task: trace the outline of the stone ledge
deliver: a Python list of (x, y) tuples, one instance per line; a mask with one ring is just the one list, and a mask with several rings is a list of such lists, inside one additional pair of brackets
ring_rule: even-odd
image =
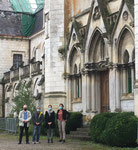
[(45, 93), (45, 98), (50, 98), (48, 97), (53, 98), (62, 97), (66, 97), (66, 92), (62, 92), (58, 91), (56, 92), (51, 92)]
[(126, 93), (125, 95), (124, 93), (120, 100), (122, 101), (127, 100), (134, 100), (134, 93)]

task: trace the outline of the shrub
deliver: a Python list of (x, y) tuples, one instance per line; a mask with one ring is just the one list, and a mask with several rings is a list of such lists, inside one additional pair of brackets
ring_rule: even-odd
[(137, 119), (134, 115), (134, 114), (129, 112), (126, 112), (122, 113), (106, 113), (97, 115), (92, 119), (90, 128), (91, 136), (93, 141), (109, 145), (114, 146), (123, 146), (121, 147), (128, 146), (132, 146), (136, 143)]
[(82, 114), (79, 112), (71, 112), (70, 115), (70, 117), (68, 121), (67, 120), (66, 128), (66, 132), (67, 134), (71, 132), (69, 131), (76, 131), (76, 129), (82, 127), (82, 122), (83, 124), (82, 118)]
[[(66, 127), (66, 133), (68, 134), (71, 132), (69, 131), (74, 131), (78, 128), (82, 126), (82, 114), (78, 112), (71, 112), (70, 115), (70, 117), (67, 122)], [(55, 122), (56, 128), (54, 130), (54, 134), (55, 136), (59, 136), (58, 125), (57, 118), (55, 118)], [(42, 135), (46, 135), (46, 133), (45, 122), (43, 121), (41, 128), (41, 133)]]
[(105, 113), (101, 114), (95, 115), (91, 121), (90, 128), (90, 133), (93, 141), (96, 142), (104, 143), (103, 141), (102, 134), (105, 128), (107, 121), (111, 118), (117, 114), (115, 113)]
[(137, 134), (136, 136), (137, 130), (137, 122), (136, 118), (133, 113), (119, 113), (119, 114), (112, 118), (107, 122), (106, 128), (102, 135), (105, 143), (112, 146), (132, 146), (136, 144), (136, 142)]

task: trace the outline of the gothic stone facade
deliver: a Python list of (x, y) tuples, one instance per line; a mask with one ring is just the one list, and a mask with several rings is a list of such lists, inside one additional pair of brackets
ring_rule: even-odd
[[(97, 113), (120, 111), (134, 111), (134, 102), (135, 88), (134, 84), (136, 80), (135, 73), (135, 57), (134, 34), (134, 6), (133, 1), (123, 0), (112, 0), (108, 1), (104, 0), (55, 0), (57, 1), (50, 0), (46, 0), (43, 15), (43, 27), (40, 31), (29, 37), (28, 45), (31, 45), (30, 57), (28, 57), (28, 62), (32, 62), (16, 70), (10, 71), (10, 76), (7, 81), (4, 88), (4, 94), (6, 102), (5, 109), (6, 117), (9, 114), (12, 107), (12, 99), (14, 99), (14, 93), (18, 88), (18, 83), (22, 80), (27, 83), (29, 82), (34, 94), (36, 98), (36, 103), (42, 106), (43, 111), (45, 111), (48, 104), (52, 104), (55, 111), (58, 107), (59, 103), (64, 103), (66, 108), (70, 111), (78, 111), (83, 113), (87, 120)], [(16, 73), (18, 71), (18, 78), (14, 78)], [(28, 66), (28, 76), (25, 74)], [(6, 73), (4, 77), (6, 78)]]
[(138, 108), (137, 110), (138, 106), (138, 43), (137, 45), (138, 41), (138, 1), (135, 0), (135, 12), (134, 10), (135, 18), (135, 59), (136, 57), (135, 62), (135, 67), (136, 69), (135, 74), (136, 74), (135, 79), (135, 83), (134, 98), (135, 101), (134, 106), (135, 106), (134, 109), (135, 115), (138, 116)]
[(67, 48), (66, 69), (65, 76), (66, 80), (67, 100), (67, 106), (69, 110), (84, 112), (82, 113), (87, 116), (87, 119), (91, 118), (94, 114), (110, 111), (110, 112), (127, 111), (134, 111), (134, 94), (135, 72), (135, 59), (134, 36), (134, 25), (133, 3), (127, 1), (113, 0), (108, 2), (97, 0), (92, 1), (90, 8), (77, 15), (72, 18), (72, 24), (68, 43)]

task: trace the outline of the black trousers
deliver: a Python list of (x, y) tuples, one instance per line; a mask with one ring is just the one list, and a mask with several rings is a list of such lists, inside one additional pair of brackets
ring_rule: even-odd
[(24, 123), (24, 126), (20, 126), (20, 132), (19, 139), (19, 143), (23, 142), (22, 141), (23, 133), (24, 128), (25, 129), (26, 141), (27, 144), (29, 141), (29, 136), (28, 131), (29, 127), (27, 127), (27, 123)]

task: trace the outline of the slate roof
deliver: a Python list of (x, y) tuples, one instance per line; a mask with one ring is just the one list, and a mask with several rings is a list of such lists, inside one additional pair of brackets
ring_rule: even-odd
[(32, 35), (36, 33), (37, 33), (43, 29), (43, 9), (39, 10), (36, 14), (35, 13), (36, 19), (34, 27), (32, 34)]
[[(14, 11), (8, 11), (0, 10), (0, 35), (4, 35), (17, 36), (22, 36), (22, 25), (21, 23), (22, 13), (12, 12)], [(36, 15), (36, 19), (33, 31), (32, 30), (32, 35), (36, 34), (37, 33), (43, 29), (43, 9), (42, 9), (35, 14)]]
[(6, 11), (0, 10), (0, 35), (6, 35), (17, 36), (21, 36), (22, 34), (21, 18), (21, 14), (12, 12), (13, 11)]
[(2, 10), (13, 11), (13, 10), (9, 1), (10, 0), (0, 0), (0, 10)]

